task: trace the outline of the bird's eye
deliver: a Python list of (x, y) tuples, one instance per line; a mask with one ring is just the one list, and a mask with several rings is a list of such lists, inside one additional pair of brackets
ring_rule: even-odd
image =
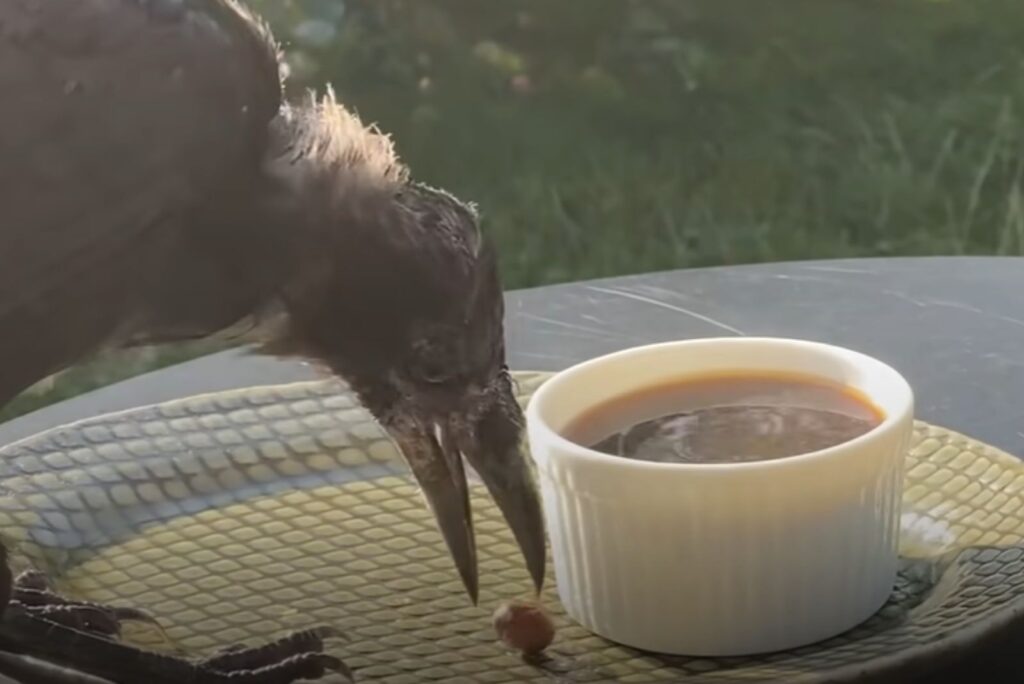
[(459, 373), (459, 355), (456, 351), (452, 334), (446, 330), (439, 331), (428, 331), (420, 336), (418, 340), (413, 344), (407, 367), (408, 373), (413, 380), (428, 384), (444, 384), (452, 381)]
[(439, 360), (420, 360), (415, 366), (413, 373), (414, 377), (418, 380), (430, 384), (442, 384), (450, 380), (454, 375), (453, 370), (449, 365)]

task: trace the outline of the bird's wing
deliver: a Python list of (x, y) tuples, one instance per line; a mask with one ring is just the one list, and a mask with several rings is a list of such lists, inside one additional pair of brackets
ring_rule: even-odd
[(139, 244), (157, 245), (161, 227), (220, 190), (231, 175), (256, 168), (264, 148), (268, 125), (281, 105), (282, 92), (276, 49), (267, 31), (233, 0), (2, 0), (0, 7), (0, 332), (0, 404), (7, 399), (19, 377), (56, 369), (30, 367), (54, 363), (53, 357), (89, 353), (75, 347), (115, 321), (131, 290), (132, 274), (147, 268)]

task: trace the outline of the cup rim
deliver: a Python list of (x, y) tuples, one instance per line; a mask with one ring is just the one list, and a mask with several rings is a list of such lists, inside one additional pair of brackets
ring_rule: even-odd
[[(899, 428), (913, 418), (915, 397), (911, 386), (904, 376), (888, 364), (870, 355), (837, 345), (804, 339), (766, 336), (754, 337), (732, 337), (689, 338), (634, 346), (585, 360), (555, 373), (535, 391), (527, 405), (526, 418), (530, 432), (538, 433), (555, 446), (558, 454), (599, 466), (635, 470), (700, 473), (729, 471), (733, 472), (796, 467), (840, 456)], [(698, 463), (658, 462), (624, 458), (601, 452), (572, 441), (550, 426), (540, 413), (540, 406), (561, 384), (571, 381), (572, 376), (625, 357), (683, 346), (711, 346), (721, 344), (746, 345), (769, 344), (786, 344), (822, 352), (837, 353), (846, 360), (876, 368), (891, 376), (897, 390), (896, 409), (887, 412), (882, 422), (861, 435), (826, 448), (776, 459), (734, 462)]]

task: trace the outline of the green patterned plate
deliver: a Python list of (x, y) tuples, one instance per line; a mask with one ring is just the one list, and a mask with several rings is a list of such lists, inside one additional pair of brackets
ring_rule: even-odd
[[(481, 606), (470, 606), (433, 522), (394, 447), (340, 383), (314, 382), (207, 395), (97, 418), (53, 430), (0, 449), (0, 537), (14, 550), (16, 565), (34, 564), (55, 576), (60, 591), (89, 600), (135, 604), (157, 616), (166, 630), (132, 629), (124, 637), (149, 648), (201, 655), (228, 644), (272, 638), (285, 631), (324, 622), (341, 628), (349, 637), (328, 647), (356, 669), (357, 681), (399, 684), (425, 682), (849, 682), (936, 664), (942, 655), (962, 652), (1007, 624), (1024, 606), (1024, 466), (1007, 454), (940, 428), (919, 424), (908, 464), (903, 520), (903, 566), (890, 603), (865, 624), (828, 642), (768, 656), (721, 659), (666, 657), (618, 646), (588, 633), (564, 617), (551, 581), (545, 596), (560, 628), (545, 665), (527, 665), (496, 642), (488, 618), (499, 600), (529, 593), (530, 583), (510, 534), (479, 484), (474, 489), (481, 574)], [(520, 397), (524, 402), (547, 375), (519, 372)]]

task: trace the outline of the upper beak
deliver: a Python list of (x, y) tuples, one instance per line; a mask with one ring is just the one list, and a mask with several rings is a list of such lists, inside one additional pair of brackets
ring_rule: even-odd
[(509, 394), (470, 423), (462, 415), (455, 415), (437, 425), (412, 421), (390, 427), (391, 434), (397, 443), (417, 480), (432, 511), (468, 594), (475, 605), (478, 600), (479, 587), (476, 548), (468, 488), (462, 459), (463, 455), (483, 481), (507, 522), (522, 553), (537, 592), (543, 588), (546, 559), (545, 532), (541, 505), (535, 484), (520, 445), (521, 417), (518, 406)]

